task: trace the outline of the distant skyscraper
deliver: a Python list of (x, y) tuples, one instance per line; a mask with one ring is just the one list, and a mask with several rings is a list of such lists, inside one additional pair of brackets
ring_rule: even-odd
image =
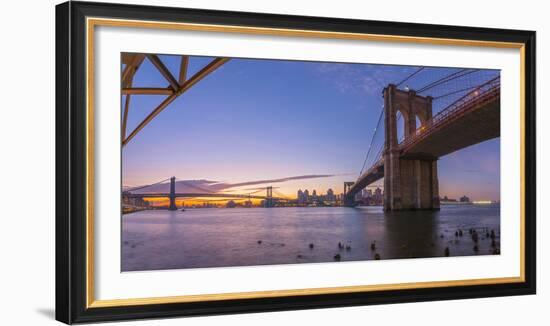
[(378, 187), (377, 187), (374, 192), (373, 199), (375, 204), (377, 205), (381, 205), (383, 202), (383, 194), (382, 190)]
[(365, 189), (364, 197), (369, 198), (371, 198), (373, 195), (372, 189)]
[(327, 191), (327, 193), (326, 200), (329, 201), (333, 202), (336, 201), (336, 198), (332, 189), (330, 187)]
[(297, 198), (298, 204), (304, 204), (308, 201), (305, 199), (305, 195), (304, 193), (300, 188), (297, 193)]

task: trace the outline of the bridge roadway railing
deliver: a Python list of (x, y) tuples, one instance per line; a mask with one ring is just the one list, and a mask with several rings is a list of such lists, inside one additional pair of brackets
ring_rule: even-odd
[(477, 88), (454, 102), (445, 109), (436, 114), (432, 119), (426, 122), (426, 124), (417, 130), (415, 135), (406, 139), (400, 144), (401, 150), (405, 150), (427, 137), (430, 133), (451, 121), (465, 114), (471, 109), (492, 101), (500, 96), (500, 77), (497, 77), (481, 85)]

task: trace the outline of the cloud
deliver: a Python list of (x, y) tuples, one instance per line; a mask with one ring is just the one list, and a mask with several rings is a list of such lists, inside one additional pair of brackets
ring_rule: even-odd
[[(232, 188), (265, 184), (270, 185), (276, 183), (280, 183), (289, 181), (307, 179), (326, 178), (336, 176), (336, 174), (313, 174), (309, 175), (305, 175), (285, 177), (283, 178), (258, 180), (236, 183), (230, 183), (203, 179), (197, 180), (176, 180), (176, 193), (190, 193), (207, 194), (216, 193), (229, 190)], [(132, 193), (142, 194), (151, 193), (168, 193), (170, 190), (170, 183), (168, 182), (153, 185), (132, 191)], [(244, 189), (247, 190), (258, 190), (261, 188), (255, 188), (253, 189)]]
[[(249, 188), (241, 189), (244, 191), (254, 191), (265, 190), (265, 187), (257, 187), (255, 188)], [(281, 187), (271, 187), (274, 189), (278, 189)]]
[[(204, 179), (198, 180), (176, 180), (176, 192), (183, 193), (181, 192), (190, 193), (213, 193), (217, 191), (214, 185), (220, 182), (216, 181), (208, 180)], [(149, 186), (141, 187), (135, 190), (128, 189), (124, 189), (136, 194), (159, 193), (168, 193), (170, 190), (170, 182), (162, 182), (164, 183), (154, 184)]]
[(305, 179), (324, 178), (336, 176), (333, 174), (313, 174), (311, 175), (305, 175), (288, 177), (276, 179), (272, 179), (258, 180), (239, 183), (220, 183), (220, 185), (224, 185), (228, 188), (240, 187), (245, 186), (264, 184), (280, 183), (283, 182), (297, 180)]
[(376, 95), (381, 94), (383, 88), (390, 83), (395, 83), (405, 74), (409, 73), (415, 67), (403, 67), (399, 69), (395, 66), (363, 64), (327, 63), (320, 63), (315, 66), (316, 72), (322, 77), (331, 82), (337, 90), (345, 94), (354, 93), (366, 93), (370, 95)]

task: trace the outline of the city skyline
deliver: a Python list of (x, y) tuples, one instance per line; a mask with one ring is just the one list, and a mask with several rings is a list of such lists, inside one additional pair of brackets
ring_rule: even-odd
[[(276, 201), (276, 206), (339, 206), (343, 205), (344, 197), (345, 193), (337, 193), (330, 187), (325, 193), (312, 189), (300, 189), (292, 196), (287, 196), (274, 191), (274, 197), (283, 199), (283, 201)], [(177, 198), (176, 203), (178, 207), (191, 207), (198, 208), (225, 207), (229, 208), (238, 207), (265, 207), (265, 200), (258, 198), (214, 198), (202, 197), (199, 196), (195, 197)], [(383, 185), (373, 184), (368, 186), (355, 195), (355, 199), (358, 204), (365, 206), (383, 206), (384, 192)], [(439, 197), (442, 203), (461, 203), (488, 204), (498, 202), (493, 200), (471, 200), (467, 193), (455, 198), (443, 194)], [(167, 207), (169, 204), (169, 199), (165, 197), (139, 198), (133, 205), (144, 206), (144, 201), (152, 207)], [(264, 194), (258, 191), (267, 191), (267, 188), (248, 188), (250, 195), (259, 196)], [(156, 192), (162, 192), (164, 189), (160, 189)]]
[[(123, 186), (146, 184), (174, 175), (184, 180), (206, 180), (215, 182), (210, 184), (236, 184), (268, 179), (290, 179), (272, 184), (285, 194), (295, 194), (300, 187), (325, 192), (331, 187), (335, 193), (342, 193), (344, 181), (354, 181), (357, 177), (382, 104), (381, 90), (384, 85), (414, 71), (418, 67), (357, 64), (341, 64), (248, 59), (233, 59), (176, 101), (122, 150), (123, 160)], [(440, 193), (456, 198), (468, 193), (473, 200), (500, 200), (500, 137), (452, 153), (439, 160)], [(131, 130), (148, 112), (147, 108), (161, 102), (162, 96), (148, 95), (132, 97), (132, 112), (129, 116), (128, 126)], [(146, 59), (134, 77), (134, 87), (153, 87), (166, 81)], [(191, 56), (189, 70), (190, 75), (212, 58)], [(159, 56), (170, 70), (176, 75), (179, 62), (176, 56)], [(324, 176), (301, 179), (288, 178), (313, 174)], [(246, 191), (246, 186), (229, 187), (235, 192)]]

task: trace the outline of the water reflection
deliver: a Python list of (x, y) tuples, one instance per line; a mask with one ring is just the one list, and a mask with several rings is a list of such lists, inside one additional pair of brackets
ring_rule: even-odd
[[(122, 219), (122, 271), (278, 264), (324, 262), (333, 262), (336, 256), (342, 261), (371, 260), (378, 254), (381, 259), (433, 257), (445, 256), (446, 247), (450, 256), (490, 254), (499, 246), (500, 222), (500, 209), (498, 205), (484, 206), (457, 206), (444, 206), (441, 211), (384, 212), (381, 207), (287, 208), (190, 209), (185, 211), (145, 211), (124, 215)], [(479, 238), (476, 244), (468, 232), (473, 229), (478, 230)], [(495, 231), (495, 243), (487, 236), (491, 229)], [(463, 237), (454, 234), (463, 229)], [(472, 249), (477, 244), (477, 252)]]

